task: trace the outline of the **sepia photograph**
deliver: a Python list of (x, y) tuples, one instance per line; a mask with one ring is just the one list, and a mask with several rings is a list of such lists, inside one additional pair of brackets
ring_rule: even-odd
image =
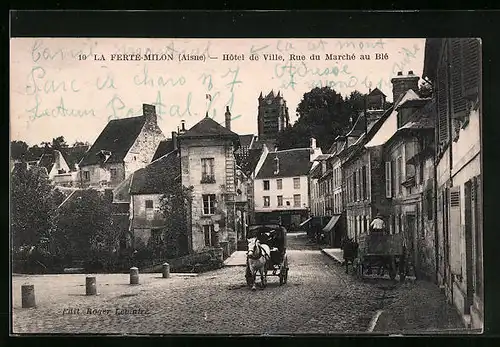
[(482, 162), (481, 38), (189, 38), (11, 37), (10, 42), (10, 235), (12, 334), (156, 334), (295, 335), (322, 334), (482, 334), (484, 329)]

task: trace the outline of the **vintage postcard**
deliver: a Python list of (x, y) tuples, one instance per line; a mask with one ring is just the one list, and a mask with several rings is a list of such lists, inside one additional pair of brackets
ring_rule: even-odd
[(417, 334), (482, 332), (484, 319), (481, 142), (481, 40), (472, 38), (311, 38), (307, 39), (39, 38), (11, 38), (10, 43), (11, 203), (12, 334), (233, 334), (278, 335), (352, 333)]

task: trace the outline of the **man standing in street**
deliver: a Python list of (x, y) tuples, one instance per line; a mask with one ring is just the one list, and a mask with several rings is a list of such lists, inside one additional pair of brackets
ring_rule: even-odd
[(384, 233), (385, 231), (385, 223), (380, 213), (378, 213), (374, 219), (372, 221), (370, 225), (371, 231), (377, 233)]

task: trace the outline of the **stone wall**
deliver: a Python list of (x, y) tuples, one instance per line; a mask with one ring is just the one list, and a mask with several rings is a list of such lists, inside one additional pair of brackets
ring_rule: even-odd
[(155, 117), (146, 121), (141, 132), (132, 146), (124, 159), (125, 165), (125, 175), (127, 176), (150, 163), (157, 149), (160, 142), (166, 138), (159, 127), (156, 122), (156, 115)]

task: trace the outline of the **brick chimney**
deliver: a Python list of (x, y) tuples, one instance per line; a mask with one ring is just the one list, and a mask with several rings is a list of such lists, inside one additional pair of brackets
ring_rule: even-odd
[(396, 107), (400, 97), (410, 89), (413, 89), (418, 94), (418, 81), (421, 78), (413, 74), (413, 71), (409, 71), (407, 75), (403, 75), (401, 71), (396, 74), (398, 75), (391, 79), (393, 86), (393, 101), (394, 105)]
[(154, 105), (147, 104), (143, 104), (143, 114), (146, 118), (146, 121), (152, 123), (157, 124), (157, 117), (156, 110)]
[(229, 130), (231, 130), (231, 114), (229, 108), (229, 106), (226, 106), (225, 119), (225, 127)]

